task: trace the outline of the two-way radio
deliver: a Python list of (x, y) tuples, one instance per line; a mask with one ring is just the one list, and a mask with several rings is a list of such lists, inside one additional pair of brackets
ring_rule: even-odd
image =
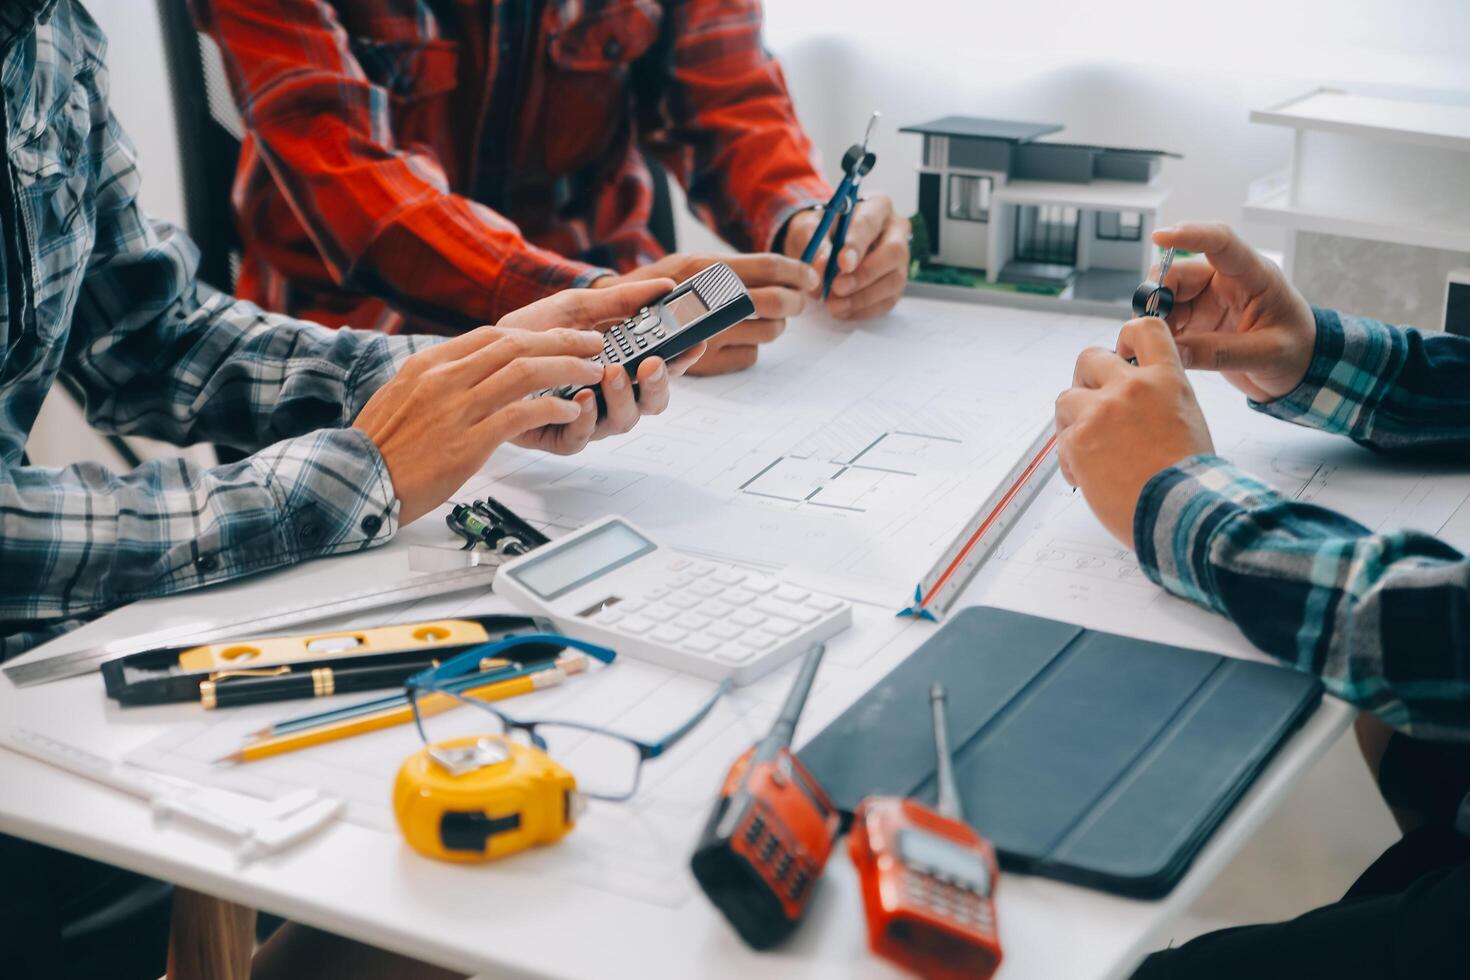
[(821, 876), (840, 829), (840, 814), (822, 789), (790, 749), (791, 739), (825, 649), (817, 645), (807, 656), (783, 708), (769, 734), (740, 757), (731, 768), (691, 861), (693, 873), (703, 890), (748, 944), (757, 949), (770, 948), (790, 934), (801, 920), (817, 879)]

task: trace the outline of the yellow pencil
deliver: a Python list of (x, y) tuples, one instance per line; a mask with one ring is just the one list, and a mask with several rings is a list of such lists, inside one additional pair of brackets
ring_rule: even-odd
[[(329, 723), (310, 729), (256, 740), (244, 746), (238, 751), (216, 761), (220, 763), (245, 763), (398, 725), (413, 722), (414, 715), (412, 705), (404, 705), (366, 715)], [(460, 696), (489, 701), (501, 700), (559, 684), (566, 678), (567, 672), (557, 667), (476, 687), (460, 692)], [(434, 693), (419, 699), (420, 714), (437, 715), (460, 705), (461, 701), (447, 694)]]

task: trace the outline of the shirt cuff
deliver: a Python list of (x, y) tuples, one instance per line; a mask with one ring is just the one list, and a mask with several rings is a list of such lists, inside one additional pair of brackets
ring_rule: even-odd
[(1399, 332), (1375, 320), (1313, 307), (1316, 330), (1315, 349), (1307, 372), (1301, 383), (1288, 394), (1269, 402), (1250, 401), (1251, 408), (1276, 418), (1333, 433), (1351, 435), (1365, 432), (1375, 409), (1391, 385), (1394, 365), (1403, 363), (1404, 338)]
[(757, 214), (752, 217), (752, 241), (769, 253), (777, 251), (778, 239), (783, 239), (787, 224), (793, 216), (816, 205), (824, 205), (830, 200), (833, 190), (824, 181), (813, 179), (789, 185), (786, 192), (766, 202)]
[[(321, 431), (275, 443), (233, 467), (220, 467), (221, 483), (266, 489), (272, 507), (251, 513), (224, 513), (192, 541), (192, 560), (173, 568), (157, 590), (158, 595), (211, 584), (321, 556), (358, 551), (388, 541), (398, 530), (399, 503), (386, 465), (373, 441), (362, 431), (351, 427)], [(221, 497), (235, 499), (228, 486), (221, 486)]]
[(1155, 475), (1144, 487), (1134, 514), (1134, 541), (1139, 564), (1150, 579), (1172, 593), (1222, 613), (1226, 612), (1216, 588), (1210, 557), (1212, 542), (1219, 533), (1228, 533), (1233, 520), (1284, 500), (1277, 492), (1215, 455), (1196, 455)]
[(418, 334), (386, 335), (370, 332), (361, 332), (370, 339), (367, 348), (360, 354), (347, 379), (344, 401), (345, 414), (340, 423), (344, 426), (350, 425), (373, 395), (399, 372), (404, 364), (412, 355), (444, 341), (449, 338)]

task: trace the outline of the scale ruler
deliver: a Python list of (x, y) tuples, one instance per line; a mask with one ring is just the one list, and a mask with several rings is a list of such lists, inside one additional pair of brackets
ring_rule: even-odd
[(264, 635), (278, 629), (415, 600), (434, 597), (491, 585), (497, 566), (474, 566), (420, 575), (392, 587), (373, 587), (330, 599), (273, 608), (230, 621), (201, 621), (130, 637), (68, 653), (15, 664), (2, 669), (11, 682), (22, 688), (85, 674), (99, 669), (103, 664), (130, 654), (173, 646), (192, 645)]
[(939, 560), (916, 587), (911, 604), (897, 615), (934, 621), (949, 609), (959, 595), (989, 559), (1005, 535), (1039, 494), (1059, 465), (1055, 451), (1057, 439), (1055, 423), (1048, 423), (994, 492), (944, 551)]

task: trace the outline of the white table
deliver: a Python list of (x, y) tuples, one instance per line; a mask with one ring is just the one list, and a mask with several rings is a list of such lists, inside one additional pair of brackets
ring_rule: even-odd
[[(286, 854), (242, 868), (215, 842), (184, 828), (155, 827), (141, 802), (10, 752), (0, 751), (0, 831), (95, 858), (449, 967), (508, 976), (638, 978), (670, 976), (731, 977), (889, 977), (897, 974), (867, 953), (858, 890), (844, 852), (835, 854), (805, 924), (779, 951), (757, 955), (746, 948), (698, 894), (675, 909), (647, 904), (592, 888), (518, 872), (515, 861), (471, 867), (435, 863), (411, 853), (397, 837), (343, 822)], [(1166, 940), (1169, 928), (1251, 837), (1299, 777), (1345, 729), (1352, 711), (1329, 698), (1300, 732), (1293, 737), (1207, 845), (1183, 882), (1162, 902), (1134, 901), (1038, 878), (1007, 874), (1000, 885), (998, 914), (1007, 952), (1000, 978), (1125, 978), (1140, 958)], [(272, 606), (317, 589), (348, 589), (403, 572), (407, 542), (378, 551), (309, 565), (226, 587), (127, 608), (70, 635), (49, 649), (59, 651), (179, 622), (237, 612), (244, 605)], [(119, 756), (163, 733), (164, 723), (108, 706), (97, 675), (21, 690), (0, 678), (0, 718), (8, 725), (39, 725), (54, 732), (60, 716), (77, 743)], [(853, 630), (836, 642), (861, 642)]]

